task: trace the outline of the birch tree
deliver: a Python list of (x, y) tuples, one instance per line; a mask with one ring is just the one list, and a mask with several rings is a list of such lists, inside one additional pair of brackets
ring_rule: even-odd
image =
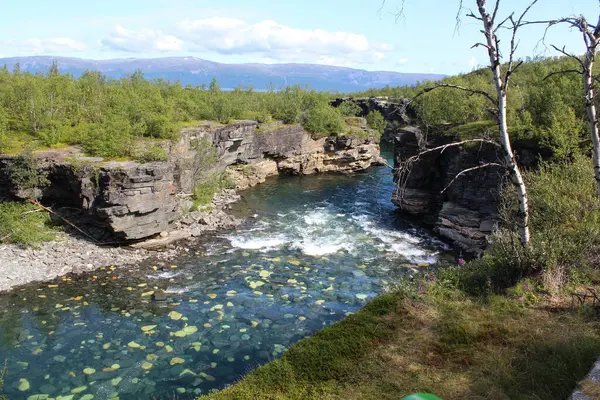
[(560, 71), (550, 74), (546, 78), (560, 74), (572, 73), (581, 74), (583, 81), (584, 95), (584, 99), (590, 134), (593, 145), (593, 163), (595, 179), (597, 183), (598, 198), (600, 195), (600, 137), (596, 93), (596, 83), (600, 82), (599, 76), (593, 74), (597, 55), (600, 47), (600, 16), (597, 25), (590, 24), (583, 15), (577, 17), (569, 17), (547, 22), (549, 27), (555, 25), (564, 24), (576, 29), (582, 34), (583, 39), (586, 49), (584, 56), (580, 57), (567, 52), (564, 47), (562, 48), (552, 45), (553, 48), (560, 53), (576, 61), (579, 68)]
[[(484, 40), (475, 44), (472, 48), (483, 48), (487, 50), (489, 61), (489, 67), (492, 71), (494, 92), (442, 83), (426, 88), (412, 100), (430, 91), (441, 88), (448, 88), (468, 92), (474, 95), (483, 96), (488, 102), (490, 106), (485, 109), (493, 114), (499, 130), (498, 141), (478, 139), (463, 141), (442, 146), (438, 148), (426, 150), (408, 159), (402, 168), (409, 168), (424, 152), (442, 151), (451, 146), (460, 146), (468, 142), (483, 142), (495, 144), (499, 147), (501, 155), (500, 163), (488, 163), (463, 170), (456, 175), (451, 184), (460, 176), (466, 173), (491, 166), (502, 166), (508, 171), (517, 194), (519, 209), (518, 218), (520, 241), (523, 247), (531, 247), (531, 239), (529, 223), (530, 217), (526, 185), (517, 162), (511, 143), (507, 118), (507, 101), (512, 75), (524, 62), (515, 60), (515, 53), (518, 47), (517, 36), (520, 28), (528, 24), (524, 19), (528, 13), (538, 0), (532, 0), (520, 15), (513, 13), (501, 21), (498, 16), (501, 0), (496, 0), (490, 11), (487, 0), (475, 0), (477, 12), (470, 11), (466, 16), (477, 21), (481, 24)], [(500, 44), (499, 32), (509, 31), (510, 41), (507, 61), (503, 59)], [(464, 8), (463, 0), (459, 4), (459, 16)]]

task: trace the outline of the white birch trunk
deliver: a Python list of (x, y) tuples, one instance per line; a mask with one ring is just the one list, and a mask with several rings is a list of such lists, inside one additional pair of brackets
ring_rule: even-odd
[(492, 17), (487, 13), (486, 6), (486, 0), (476, 0), (484, 26), (484, 32), (486, 37), (491, 68), (493, 72), (494, 80), (498, 101), (498, 123), (500, 134), (500, 142), (502, 147), (504, 160), (505, 164), (509, 171), (517, 192), (519, 207), (520, 226), (519, 227), (521, 244), (525, 247), (530, 247), (529, 210), (526, 186), (519, 168), (514, 156), (509, 136), (507, 118), (507, 94), (503, 85), (502, 68), (498, 52), (499, 52), (497, 39), (495, 35)]
[(595, 95), (593, 71), (596, 53), (598, 49), (598, 42), (589, 45), (584, 62), (583, 80), (585, 95), (585, 104), (593, 146), (593, 162), (595, 179), (597, 183), (598, 196), (600, 197), (600, 139), (596, 105), (595, 100)]

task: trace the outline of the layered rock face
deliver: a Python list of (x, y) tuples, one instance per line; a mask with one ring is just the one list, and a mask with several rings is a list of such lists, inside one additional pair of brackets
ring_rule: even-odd
[[(269, 176), (280, 174), (312, 174), (322, 172), (335, 172), (348, 173), (367, 168), (379, 161), (379, 144), (371, 139), (328, 138), (314, 139), (299, 126), (288, 126), (277, 123), (262, 126), (254, 121), (242, 121), (231, 125), (203, 123), (195, 127), (183, 129), (177, 140), (162, 144), (169, 155), (168, 161), (147, 163), (105, 161), (100, 158), (85, 157), (78, 148), (53, 150), (37, 155), (39, 165), (50, 181), (50, 185), (43, 189), (41, 201), (61, 207), (70, 207), (85, 211), (85, 227), (93, 227), (100, 232), (111, 232), (117, 239), (129, 241), (143, 239), (169, 230), (182, 214), (188, 211), (195, 183), (204, 176), (225, 171), (235, 180), (239, 190), (261, 183)], [(19, 197), (19, 193), (11, 184), (6, 170), (13, 158), (0, 156), (0, 197)]]
[[(425, 222), (433, 226), (435, 231), (441, 236), (450, 240), (457, 247), (479, 255), (487, 245), (487, 238), (497, 227), (499, 220), (500, 192), (503, 186), (509, 182), (509, 178), (502, 168), (492, 166), (466, 173), (455, 179), (458, 173), (465, 169), (489, 162), (498, 162), (500, 157), (495, 146), (473, 144), (460, 147), (448, 147), (442, 152), (438, 151), (422, 155), (412, 166), (409, 171), (395, 170), (395, 179), (399, 188), (394, 192), (392, 201), (403, 211), (421, 218)], [(427, 148), (431, 148), (457, 141), (457, 137), (443, 136), (431, 136), (427, 139), (417, 127), (406, 127), (398, 131), (395, 141), (395, 168), (401, 165), (403, 161)], [(531, 147), (531, 143), (517, 142), (514, 145), (521, 167), (535, 167), (540, 149)]]

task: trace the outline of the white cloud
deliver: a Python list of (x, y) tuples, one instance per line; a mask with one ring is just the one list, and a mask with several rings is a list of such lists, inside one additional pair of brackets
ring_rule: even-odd
[(188, 41), (192, 50), (199, 51), (211, 51), (223, 54), (261, 54), (265, 57), (279, 61), (290, 62), (321, 62), (329, 64), (340, 58), (357, 63), (374, 63), (382, 60), (393, 47), (386, 43), (372, 43), (362, 34), (343, 32), (333, 32), (320, 29), (311, 30), (294, 28), (271, 20), (266, 20), (252, 24), (240, 19), (226, 18), (207, 18), (196, 20), (183, 20), (177, 24), (181, 37)]
[(37, 55), (48, 54), (61, 54), (85, 51), (87, 47), (83, 43), (69, 38), (61, 37), (55, 38), (34, 38), (19, 40), (10, 40), (5, 43), (14, 48), (17, 54)]
[(404, 64), (408, 62), (410, 60), (407, 58), (402, 58), (398, 60), (398, 64)]
[(165, 52), (182, 50), (184, 46), (183, 40), (171, 35), (165, 35), (162, 31), (149, 29), (134, 30), (130, 30), (118, 25), (117, 25), (111, 34), (100, 42), (103, 49), (117, 51), (130, 52), (134, 53), (141, 52)]
[(380, 63), (394, 47), (387, 43), (370, 42), (364, 34), (345, 32), (335, 32), (318, 29), (298, 29), (269, 20), (265, 20), (255, 23), (249, 23), (242, 19), (234, 18), (211, 17), (202, 19), (186, 19), (177, 23), (175, 29), (167, 33), (160, 30), (147, 29), (131, 30), (119, 25), (106, 37), (99, 42), (104, 50), (136, 53), (179, 52), (217, 53), (225, 55), (245, 55), (251, 60), (258, 60), (269, 63), (285, 62), (304, 63), (319, 63), (335, 65), (351, 65)]

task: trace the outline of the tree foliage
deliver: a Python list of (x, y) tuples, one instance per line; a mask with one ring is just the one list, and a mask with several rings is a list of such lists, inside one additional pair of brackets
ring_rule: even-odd
[[(591, 147), (587, 133), (585, 107), (581, 76), (577, 74), (562, 74), (548, 77), (551, 73), (577, 68), (577, 61), (564, 57), (551, 57), (547, 58), (527, 58), (524, 63), (511, 77), (513, 93), (508, 100), (508, 122), (512, 139), (531, 139), (549, 146), (560, 159), (571, 157), (576, 153), (588, 152)], [(419, 117), (425, 126), (436, 128), (442, 125), (464, 125), (480, 121), (493, 121), (495, 117), (486, 111), (486, 98), (455, 90), (436, 90), (423, 95), (414, 104)], [(486, 67), (469, 73), (446, 78), (440, 83), (452, 84), (486, 91), (493, 92), (491, 71)], [(410, 87), (386, 87), (382, 89), (374, 89), (354, 94), (358, 96), (385, 96), (393, 98), (411, 98), (428, 86), (432, 86), (434, 82), (424, 82), (418, 85)]]
[(222, 90), (215, 78), (208, 87), (184, 86), (161, 79), (146, 80), (142, 72), (138, 71), (122, 79), (110, 79), (98, 72), (86, 71), (77, 79), (70, 75), (61, 73), (56, 63), (46, 74), (23, 73), (17, 64), (12, 73), (6, 68), (0, 68), (0, 152), (11, 148), (9, 141), (17, 137), (24, 142), (35, 142), (42, 146), (70, 145), (75, 144), (82, 145), (87, 153), (94, 156), (117, 157), (137, 157), (136, 147), (140, 140), (153, 139), (161, 140), (173, 138), (181, 126), (190, 125), (196, 121), (207, 120), (228, 123), (235, 120), (254, 119), (260, 122), (266, 122), (272, 117), (290, 124), (303, 123), (310, 132), (321, 134), (347, 134), (340, 110), (329, 105), (329, 94), (308, 89), (298, 85), (265, 92), (255, 92), (252, 88), (238, 87), (233, 90)]

